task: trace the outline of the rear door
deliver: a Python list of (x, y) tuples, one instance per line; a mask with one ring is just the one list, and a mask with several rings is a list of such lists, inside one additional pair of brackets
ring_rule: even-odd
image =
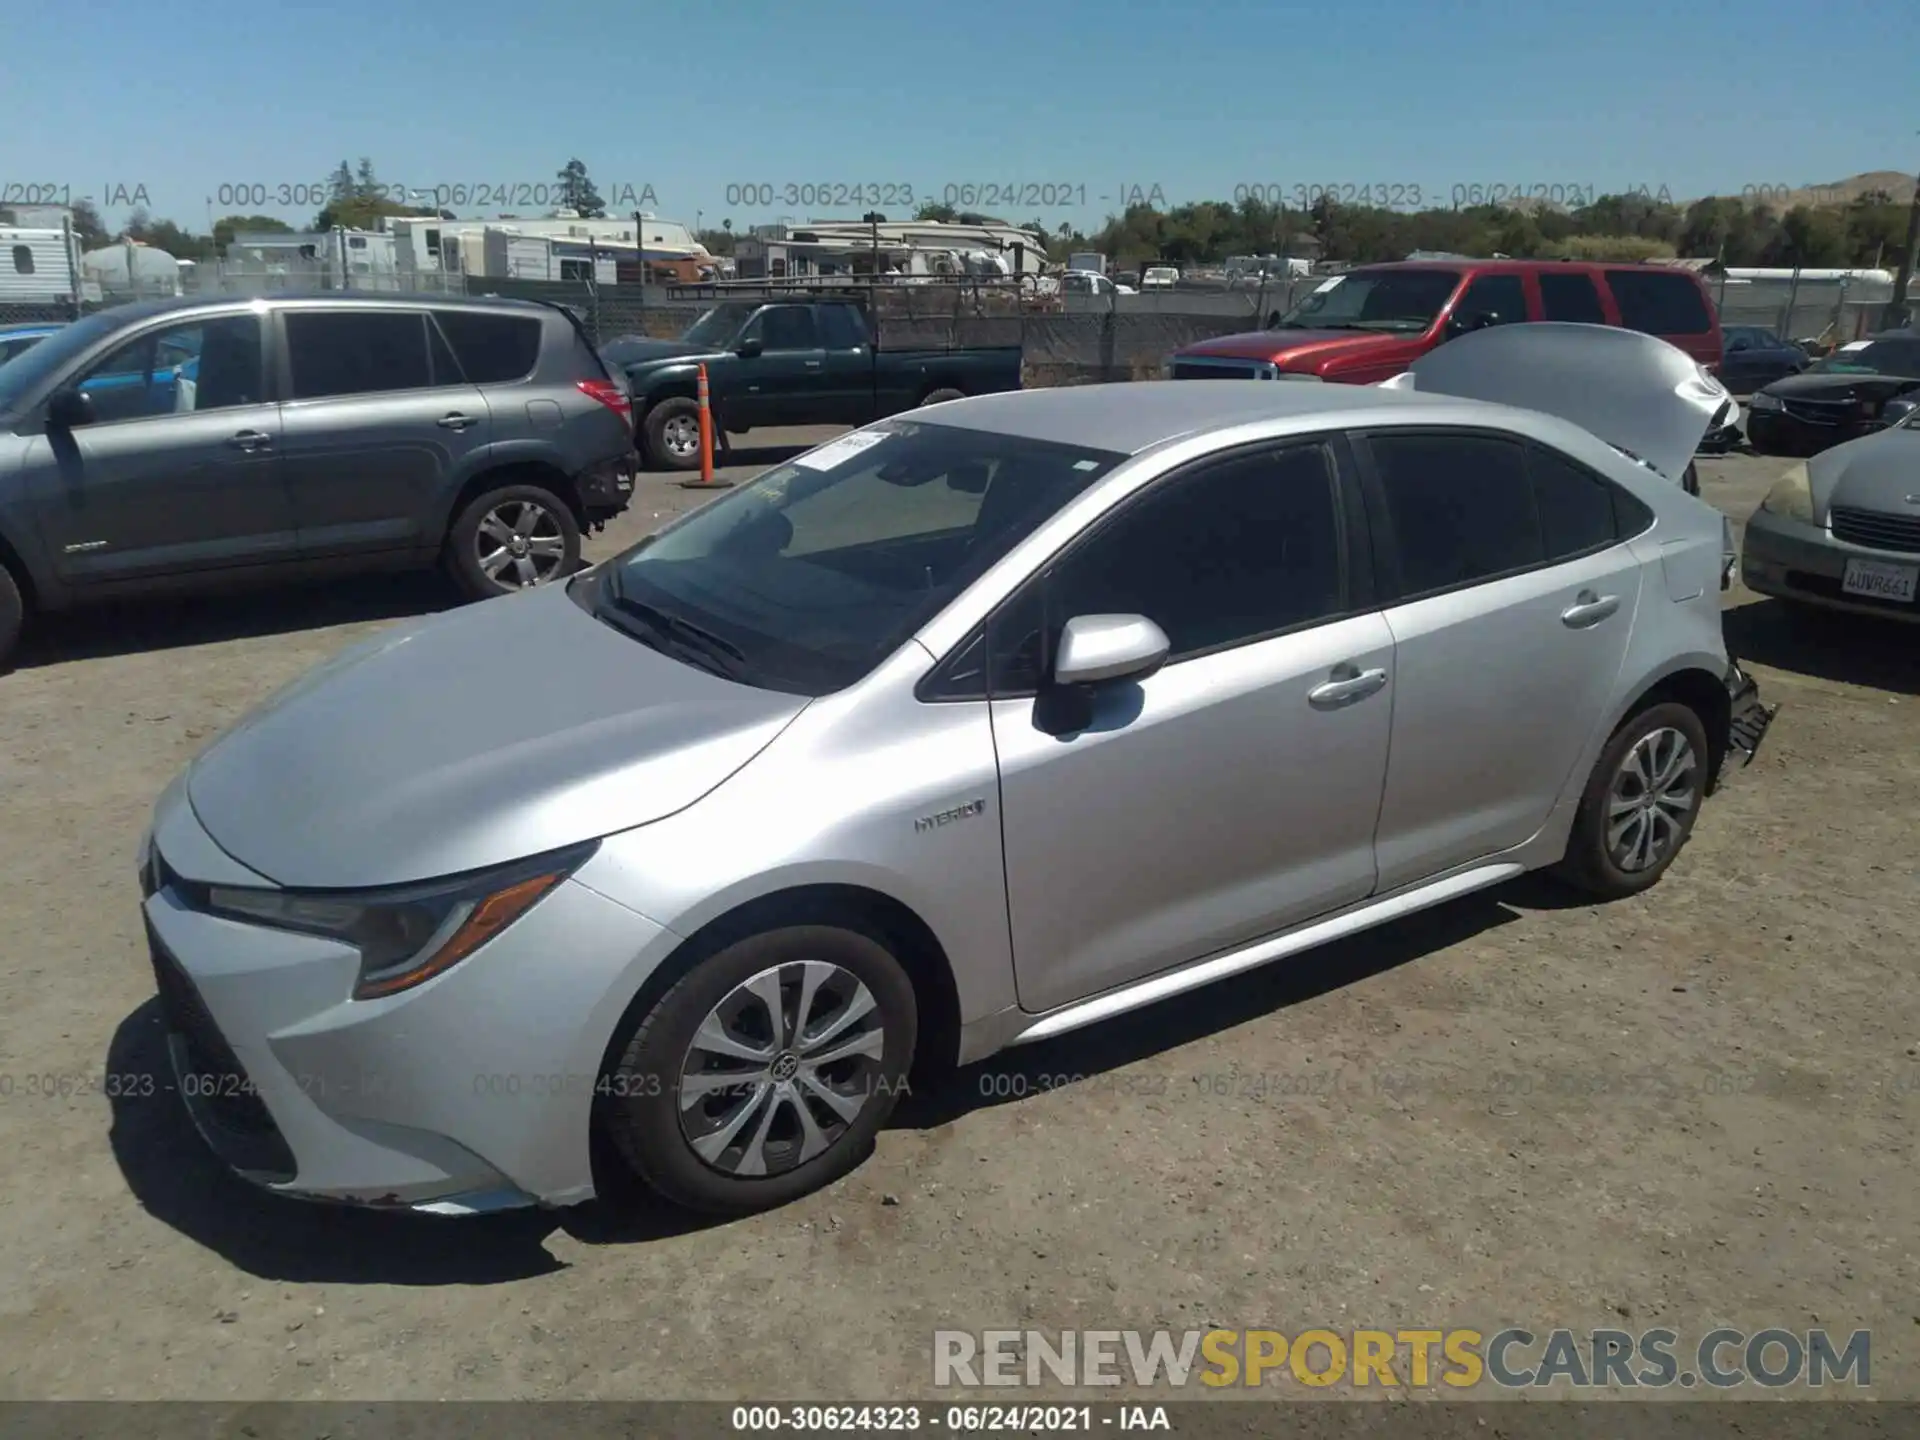
[(1559, 453), (1500, 432), (1424, 429), (1374, 433), (1359, 446), (1380, 567), (1391, 596), (1384, 612), (1394, 645), (1393, 736), (1376, 841), (1380, 891), (1390, 891), (1521, 844), (1542, 827), (1603, 715), (1623, 660), (1639, 602), (1642, 568), (1624, 541), (1633, 532), (1631, 496)]
[(43, 430), (32, 438), (23, 457), (37, 522), (62, 582), (82, 586), (291, 559), (295, 545), (295, 523), (278, 467), (279, 408), (268, 395), (261, 316), (249, 309), (148, 325), (66, 381), (88, 395), (95, 405), (96, 422), (67, 431)]
[(1667, 340), (1710, 369), (1718, 369), (1724, 356), (1719, 324), (1700, 282), (1690, 272), (1652, 267), (1607, 267), (1601, 272), (1615, 302), (1621, 326)]
[(437, 543), (435, 501), (454, 478), (472, 467), (491, 441), (489, 409), (478, 388), (467, 380), (425, 307), (299, 307), (280, 310), (285, 403), (282, 469), (298, 523), (302, 555), (320, 557), (421, 549)]
[(858, 307), (850, 303), (826, 302), (816, 307), (824, 360), (824, 396), (820, 415), (828, 423), (862, 426), (884, 413), (877, 407), (875, 358), (864, 317)]
[(1535, 276), (1541, 304), (1540, 319), (1544, 321), (1600, 325), (1610, 323), (1600, 291), (1591, 272), (1577, 269), (1541, 270)]

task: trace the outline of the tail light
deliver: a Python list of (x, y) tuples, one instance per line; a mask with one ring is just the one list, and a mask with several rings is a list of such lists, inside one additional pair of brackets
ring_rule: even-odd
[(618, 414), (630, 427), (633, 423), (633, 411), (629, 396), (619, 384), (609, 379), (590, 380), (576, 381), (578, 390)]

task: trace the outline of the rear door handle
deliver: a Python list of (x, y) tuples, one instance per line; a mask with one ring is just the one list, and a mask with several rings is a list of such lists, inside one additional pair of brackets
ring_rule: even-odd
[(436, 422), (440, 427), (458, 431), (464, 430), (477, 422), (475, 418), (458, 412), (451, 412)]
[(264, 432), (249, 429), (237, 432), (225, 442), (231, 447), (250, 453), (272, 448), (272, 437)]
[(1599, 596), (1591, 590), (1583, 590), (1577, 596), (1574, 605), (1562, 612), (1561, 619), (1569, 628), (1588, 628), (1601, 622), (1613, 615), (1619, 607), (1619, 598), (1615, 596)]
[(1350, 664), (1335, 667), (1330, 679), (1309, 691), (1308, 699), (1317, 708), (1336, 708), (1373, 695), (1385, 687), (1389, 679), (1385, 668), (1360, 671)]
[(813, 369), (817, 369), (821, 368), (823, 362), (815, 360), (805, 361), (806, 368)]

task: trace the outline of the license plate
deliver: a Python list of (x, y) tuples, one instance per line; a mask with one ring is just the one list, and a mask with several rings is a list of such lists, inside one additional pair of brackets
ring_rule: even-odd
[(1842, 586), (1843, 592), (1850, 595), (1903, 602), (1914, 602), (1920, 583), (1920, 566), (1853, 558), (1847, 561)]

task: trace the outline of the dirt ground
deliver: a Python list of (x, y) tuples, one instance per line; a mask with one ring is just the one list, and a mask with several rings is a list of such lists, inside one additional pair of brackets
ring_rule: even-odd
[[(461, 1221), (322, 1209), (268, 1197), (228, 1178), (203, 1151), (172, 1095), (108, 1102), (99, 1077), (162, 1069), (132, 861), (153, 798), (192, 754), (257, 700), (351, 639), (446, 600), (430, 580), (128, 608), (53, 624), (1, 684), (0, 969), (0, 1398), (881, 1398), (930, 1395), (935, 1328), (1192, 1327), (1674, 1327), (1688, 1343), (1713, 1326), (1872, 1329), (1874, 1395), (1920, 1398), (1915, 1132), (1920, 1113), (1920, 1004), (1913, 978), (1920, 921), (1920, 631), (1847, 621), (1807, 625), (1738, 590), (1728, 634), (1783, 710), (1758, 761), (1710, 805), (1682, 862), (1650, 896), (1601, 908), (1571, 906), (1545, 883), (1523, 881), (1115, 1023), (988, 1062), (911, 1101), (864, 1168), (832, 1190), (777, 1213), (719, 1226), (600, 1208)], [(1746, 516), (1783, 463), (1738, 456), (1702, 465), (1708, 498)], [(592, 553), (605, 554), (702, 497), (656, 478)]]

